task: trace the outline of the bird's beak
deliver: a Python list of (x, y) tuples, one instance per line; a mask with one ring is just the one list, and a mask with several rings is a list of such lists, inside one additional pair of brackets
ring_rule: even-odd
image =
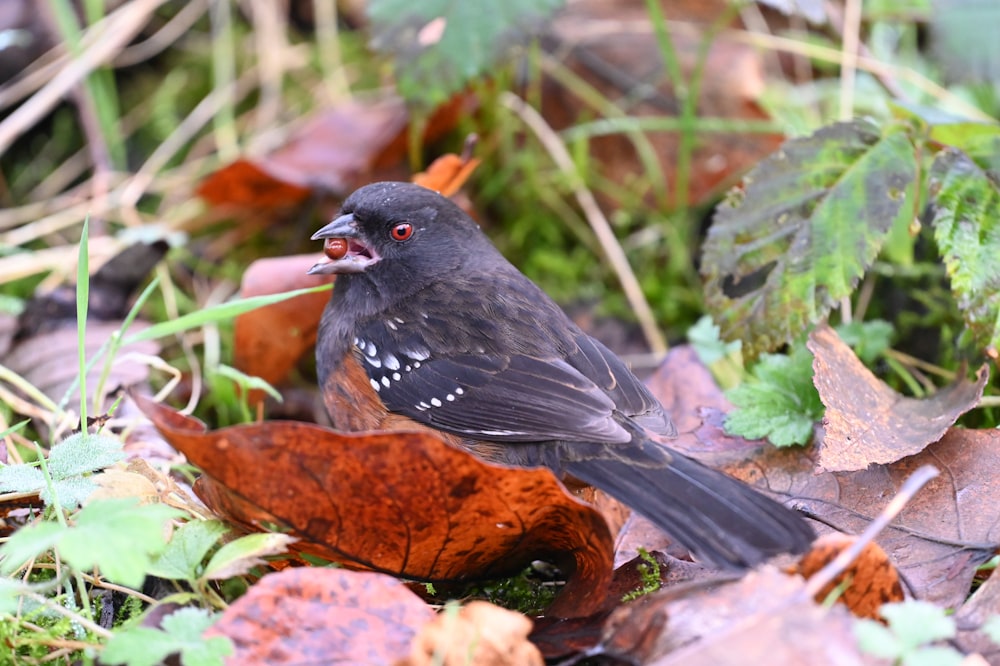
[(351, 213), (340, 216), (312, 235), (311, 240), (327, 239), (327, 243), (324, 252), (330, 261), (322, 261), (314, 265), (307, 273), (311, 275), (322, 274), (338, 274), (363, 272), (371, 265), (378, 262), (380, 257), (376, 251), (364, 243), (360, 236), (357, 222)]
[(352, 214), (346, 214), (338, 217), (312, 235), (311, 240), (317, 240), (329, 238), (347, 238), (356, 237), (358, 232), (357, 223)]

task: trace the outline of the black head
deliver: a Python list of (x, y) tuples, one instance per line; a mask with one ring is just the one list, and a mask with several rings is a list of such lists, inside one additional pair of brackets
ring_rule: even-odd
[(336, 239), (339, 251), (328, 247), (327, 254), (330, 261), (317, 264), (310, 269), (310, 274), (338, 274), (342, 283), (368, 282), (383, 296), (406, 296), (461, 267), (493, 262), (499, 255), (474, 221), (449, 199), (421, 186), (400, 182), (379, 182), (358, 189), (345, 200), (339, 217), (315, 233), (311, 239)]

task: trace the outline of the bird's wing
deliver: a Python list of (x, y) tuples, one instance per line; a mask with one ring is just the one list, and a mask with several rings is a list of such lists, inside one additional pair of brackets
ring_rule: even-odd
[(630, 434), (614, 419), (616, 403), (591, 380), (564, 360), (557, 358), (538, 358), (522, 354), (445, 353), (435, 354), (417, 340), (400, 344), (376, 328), (369, 328), (355, 343), (371, 383), (388, 409), (435, 428), (487, 441), (534, 442), (554, 440), (622, 443), (630, 440)]
[(567, 355), (567, 361), (576, 369), (593, 382), (613, 400), (617, 410), (644, 428), (661, 435), (672, 437), (676, 435), (676, 429), (672, 421), (660, 403), (643, 383), (632, 373), (621, 359), (596, 339), (581, 332), (573, 338), (578, 349)]

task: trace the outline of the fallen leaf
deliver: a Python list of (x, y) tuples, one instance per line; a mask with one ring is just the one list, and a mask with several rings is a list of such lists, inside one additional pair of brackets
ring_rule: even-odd
[(241, 504), (227, 506), (239, 513), (258, 506), (246, 521), (239, 515), (229, 517), (247, 526), (268, 515), (311, 544), (308, 552), (358, 568), (367, 568), (415, 580), (445, 582), (493, 578), (518, 572), (535, 559), (547, 559), (558, 566), (569, 580), (548, 611), (557, 615), (586, 615), (602, 604), (611, 575), (612, 538), (600, 513), (569, 495), (549, 470), (510, 468), (486, 463), (426, 433), (339, 433), (313, 424), (279, 421), (229, 427), (208, 433), (201, 422), (138, 396), (136, 402), (170, 442), (217, 484), (224, 486)]
[[(371, 179), (374, 170), (401, 163), (406, 155), (409, 114), (402, 99), (389, 96), (373, 101), (352, 100), (322, 111), (304, 120), (281, 147), (262, 157), (238, 160), (207, 177), (197, 189), (197, 194), (214, 207), (228, 207), (253, 211), (298, 207), (311, 194), (331, 194), (341, 197)], [(469, 103), (467, 98), (458, 96), (437, 109), (428, 120), (423, 137), (424, 145), (437, 139), (452, 128)]]
[(419, 628), (434, 617), (433, 611), (400, 582), (385, 575), (320, 568), (297, 568), (267, 575), (224, 611), (220, 619), (206, 632), (205, 636), (226, 636), (232, 640), (235, 650), (226, 664), (245, 666), (275, 666), (309, 664), (345, 664), (390, 665), (407, 655), (411, 641)]
[(479, 159), (474, 158), (469, 154), (457, 155), (448, 153), (439, 157), (423, 172), (414, 175), (412, 179), (413, 183), (438, 192), (444, 196), (449, 197), (456, 193), (464, 184), (472, 173), (480, 163)]
[(541, 653), (528, 639), (532, 626), (531, 620), (519, 613), (501, 608), (486, 602), (474, 601), (459, 608), (446, 607), (433, 620), (422, 627), (413, 640), (409, 656), (397, 662), (395, 666), (540, 666), (544, 664)]
[[(886, 554), (876, 543), (869, 543), (854, 562), (849, 565), (840, 575), (816, 594), (815, 601), (823, 604), (830, 594), (836, 592), (835, 601), (843, 604), (856, 616), (877, 620), (881, 618), (880, 607), (886, 603), (901, 602), (905, 598), (898, 573)], [(807, 579), (831, 562), (843, 551), (855, 542), (857, 538), (837, 533), (831, 533), (820, 537), (798, 563), (797, 572)]]
[(823, 608), (804, 595), (802, 579), (781, 574), (771, 566), (750, 572), (740, 580), (665, 590), (620, 607), (609, 618), (600, 652), (627, 662), (663, 666), (675, 664), (724, 666), (730, 664), (868, 664), (855, 646), (851, 618), (842, 607)]
[(955, 620), (958, 631), (956, 640), (960, 648), (969, 653), (978, 652), (993, 664), (1000, 663), (1000, 644), (983, 631), (983, 625), (987, 622), (996, 622), (1000, 614), (1000, 579), (995, 570), (955, 612)]
[[(990, 558), (1000, 544), (1000, 536), (995, 527), (996, 506), (1000, 503), (1000, 479), (989, 471), (1000, 468), (1000, 431), (951, 428), (942, 438), (919, 453), (888, 465), (873, 465), (867, 469), (851, 472), (830, 472), (817, 469), (815, 449), (798, 447), (779, 450), (763, 442), (727, 435), (722, 427), (726, 414), (712, 407), (697, 408), (685, 401), (683, 406), (697, 414), (702, 423), (672, 442), (673, 446), (766, 492), (816, 519), (819, 533), (829, 529), (824, 524), (846, 534), (860, 534), (895, 495), (900, 485), (920, 466), (930, 463), (942, 472), (915, 496), (890, 526), (876, 539), (916, 597), (947, 607), (957, 607), (966, 598), (978, 566)], [(661, 381), (650, 383), (657, 395), (672, 383), (670, 391), (682, 396), (689, 376), (697, 378), (698, 374), (690, 369), (684, 373), (664, 372)], [(698, 402), (712, 404), (716, 399), (710, 392), (692, 388)]]
[(907, 398), (896, 392), (867, 369), (830, 326), (818, 326), (810, 335), (807, 345), (814, 355), (814, 381), (826, 410), (824, 421), (825, 435), (820, 452), (820, 466), (830, 471), (851, 471), (865, 469), (870, 464), (888, 464), (921, 451), (930, 443), (938, 440), (961, 415), (978, 404), (989, 376), (988, 366), (984, 364), (977, 373), (977, 380), (973, 382), (963, 379), (925, 399)]

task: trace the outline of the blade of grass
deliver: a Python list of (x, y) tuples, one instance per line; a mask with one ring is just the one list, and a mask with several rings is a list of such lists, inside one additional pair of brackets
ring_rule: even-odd
[(82, 434), (86, 438), (87, 428), (87, 413), (86, 384), (85, 380), (87, 366), (86, 357), (85, 340), (89, 298), (89, 254), (88, 249), (89, 219), (84, 219), (79, 246), (79, 255), (77, 271), (77, 288), (76, 292), (78, 343), (78, 349), (80, 392), (80, 427)]
[(299, 296), (331, 289), (333, 285), (321, 285), (317, 287), (300, 289), (292, 291), (232, 301), (187, 314), (167, 322), (161, 322), (128, 337), (121, 344), (126, 345), (145, 340), (150, 340), (172, 335), (207, 324), (220, 322), (261, 307), (284, 301)]

